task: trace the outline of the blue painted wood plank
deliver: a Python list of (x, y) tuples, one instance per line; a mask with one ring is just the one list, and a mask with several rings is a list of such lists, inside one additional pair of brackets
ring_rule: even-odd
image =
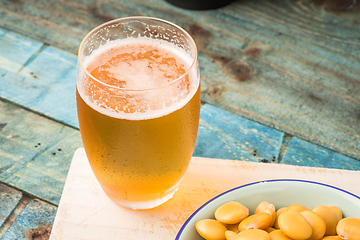
[(94, 1), (82, 1), (82, 4), (75, 5), (70, 1), (44, 1), (28, 0), (27, 4), (17, 1), (0, 0), (0, 25), (37, 38), (75, 53), (83, 36), (94, 27), (104, 22), (115, 18), (133, 15), (144, 15), (160, 17), (178, 24), (191, 33), (197, 44), (200, 54), (200, 65), (207, 80), (202, 89), (203, 101), (237, 112), (241, 115), (300, 137), (335, 150), (350, 154), (359, 159), (359, 128), (353, 128), (358, 124), (359, 86), (359, 24), (352, 24), (358, 20), (358, 2), (356, 7), (337, 9), (329, 12), (326, 7), (328, 0), (318, 5), (312, 1), (285, 1), (280, 0), (270, 1), (235, 1), (230, 5), (220, 9), (208, 11), (191, 11), (175, 7), (161, 0), (105, 1), (94, 5)]
[(22, 192), (19, 191), (8, 186), (4, 184), (0, 183), (0, 227), (2, 226), (5, 221), (13, 211), (20, 201), (22, 197)]
[(53, 118), (75, 127), (78, 127), (78, 123), (76, 109), (75, 93), (76, 89), (76, 75), (77, 59), (76, 55), (64, 51), (53, 47), (47, 47), (39, 53), (37, 57), (22, 70), (20, 74), (35, 78), (36, 82), (41, 83), (38, 87), (42, 87), (43, 91), (41, 97), (39, 97), (37, 102), (32, 108)]
[(283, 133), (265, 126), (243, 118), (228, 112), (207, 104), (201, 107), (200, 118), (200, 122), (197, 141), (194, 152), (194, 156), (237, 160), (250, 161), (261, 161), (276, 162), (278, 157), (283, 137)]
[(0, 28), (0, 64), (1, 68), (7, 70), (16, 72), (20, 70), (27, 61), (43, 46), (43, 43), (33, 40), (27, 38), (15, 33)]
[(281, 163), (302, 166), (320, 167), (329, 168), (343, 169), (352, 170), (360, 170), (360, 161), (343, 155), (316, 145), (305, 141), (295, 137), (293, 137), (290, 141), (288, 145), (284, 156)]
[(0, 123), (2, 127), (0, 133), (0, 181), (1, 181), (54, 204), (58, 204), (61, 196), (62, 191), (73, 154), (77, 148), (82, 146), (82, 144), (79, 131), (64, 125), (23, 109), (10, 103), (0, 101)]
[[(13, 56), (26, 52), (27, 56), (26, 66), (22, 68), (15, 68), (11, 70), (4, 69), (0, 69), (0, 96), (15, 102), (64, 123), (78, 128), (78, 124), (76, 115), (75, 90), (76, 66), (76, 56), (65, 51), (52, 47), (44, 47), (29, 39), (20, 37), (16, 34), (6, 31), (6, 38), (12, 39), (16, 39), (15, 44), (10, 41), (2, 41), (3, 46), (0, 50), (0, 56), (6, 55), (9, 51), (8, 49), (15, 49), (11, 54)], [(203, 63), (207, 66), (213, 66), (207, 71), (203, 71), (203, 76), (208, 76), (203, 78), (203, 87), (212, 98), (230, 102), (240, 102), (242, 103), (252, 101), (246, 96), (234, 95), (221, 89), (221, 85), (212, 85), (209, 81), (210, 77), (218, 79), (224, 79), (220, 65), (201, 53), (199, 55)], [(264, 108), (267, 103), (266, 101), (261, 104), (257, 104), (251, 107), (251, 111), (260, 111), (270, 114), (277, 112), (276, 109)], [(212, 94), (212, 88), (216, 88), (219, 96)], [(29, 49), (20, 49), (20, 45), (31, 46)], [(235, 87), (229, 77), (227, 85)], [(221, 53), (225, 49), (216, 49)], [(232, 157), (236, 157), (237, 154), (232, 150), (234, 154)], [(319, 124), (315, 121), (313, 125)], [(243, 159), (250, 159), (247, 156)], [(225, 157), (229, 157), (228, 153)]]
[[(17, 68), (12, 71), (4, 69), (0, 69), (0, 96), (14, 102), (50, 117), (71, 126), (78, 127), (76, 111), (75, 93), (76, 79), (76, 56), (56, 48), (50, 47), (43, 47), (25, 66), (17, 71)], [(20, 39), (25, 44), (27, 44), (27, 39)], [(1, 51), (0, 56), (5, 55)], [(15, 50), (12, 54), (16, 54)], [(11, 35), (9, 32), (7, 35)]]
[(18, 239), (16, 240), (25, 239), (48, 239), (50, 235), (53, 222), (55, 218), (57, 208), (54, 206), (36, 199), (32, 199), (21, 212), (14, 222), (8, 230), (3, 236), (2, 240), (11, 240)]

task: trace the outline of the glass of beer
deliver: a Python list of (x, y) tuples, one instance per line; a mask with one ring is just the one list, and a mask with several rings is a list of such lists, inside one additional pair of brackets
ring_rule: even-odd
[(182, 28), (168, 21), (147, 17), (129, 17), (114, 20), (103, 24), (91, 31), (83, 40), (79, 49), (76, 94), (79, 125), (84, 148), (92, 170), (105, 193), (114, 201), (122, 206), (133, 209), (147, 209), (155, 207), (169, 200), (176, 191), (188, 167), (194, 148), (198, 130), (200, 107), (200, 77), (196, 46), (190, 35)]

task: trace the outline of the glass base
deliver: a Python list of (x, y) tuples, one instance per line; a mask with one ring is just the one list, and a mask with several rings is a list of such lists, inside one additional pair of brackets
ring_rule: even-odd
[(177, 184), (167, 191), (170, 192), (166, 195), (164, 197), (148, 201), (135, 202), (119, 200), (118, 199), (114, 199), (109, 196), (115, 203), (123, 207), (124, 207), (135, 210), (141, 210), (154, 208), (166, 202), (173, 197), (173, 196), (178, 189), (181, 181), (181, 179)]

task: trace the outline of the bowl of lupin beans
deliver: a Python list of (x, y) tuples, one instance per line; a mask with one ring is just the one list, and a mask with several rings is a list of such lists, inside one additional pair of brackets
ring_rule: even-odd
[(302, 240), (316, 240), (320, 239), (329, 240), (360, 240), (360, 197), (340, 188), (313, 181), (289, 179), (280, 179), (256, 182), (237, 187), (223, 193), (208, 201), (190, 216), (178, 232), (175, 240), (289, 240), (293, 239)]

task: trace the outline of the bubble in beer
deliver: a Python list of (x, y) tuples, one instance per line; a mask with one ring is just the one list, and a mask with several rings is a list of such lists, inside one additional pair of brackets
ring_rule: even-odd
[[(195, 93), (198, 86), (198, 81), (191, 83), (189, 79), (190, 74), (186, 74), (193, 61), (189, 55), (182, 49), (175, 47), (170, 43), (163, 41), (156, 41), (146, 38), (139, 38), (137, 39), (124, 39), (109, 42), (97, 50), (93, 51), (91, 55), (84, 60), (84, 65), (95, 80), (89, 79), (87, 86), (83, 89), (79, 89), (80, 95), (83, 90), (84, 94), (84, 101), (87, 97), (89, 102), (93, 103), (93, 107), (97, 110), (115, 117), (114, 113), (121, 114), (126, 112), (125, 118), (129, 118), (131, 113), (136, 120), (135, 115), (141, 118), (150, 118), (152, 114), (159, 116), (167, 114), (168, 108), (181, 108)], [(168, 85), (173, 83), (173, 87), (162, 90), (161, 87)], [(147, 113), (146, 117), (137, 114)], [(140, 91), (152, 89), (151, 91)], [(129, 40), (132, 44), (127, 44)]]

